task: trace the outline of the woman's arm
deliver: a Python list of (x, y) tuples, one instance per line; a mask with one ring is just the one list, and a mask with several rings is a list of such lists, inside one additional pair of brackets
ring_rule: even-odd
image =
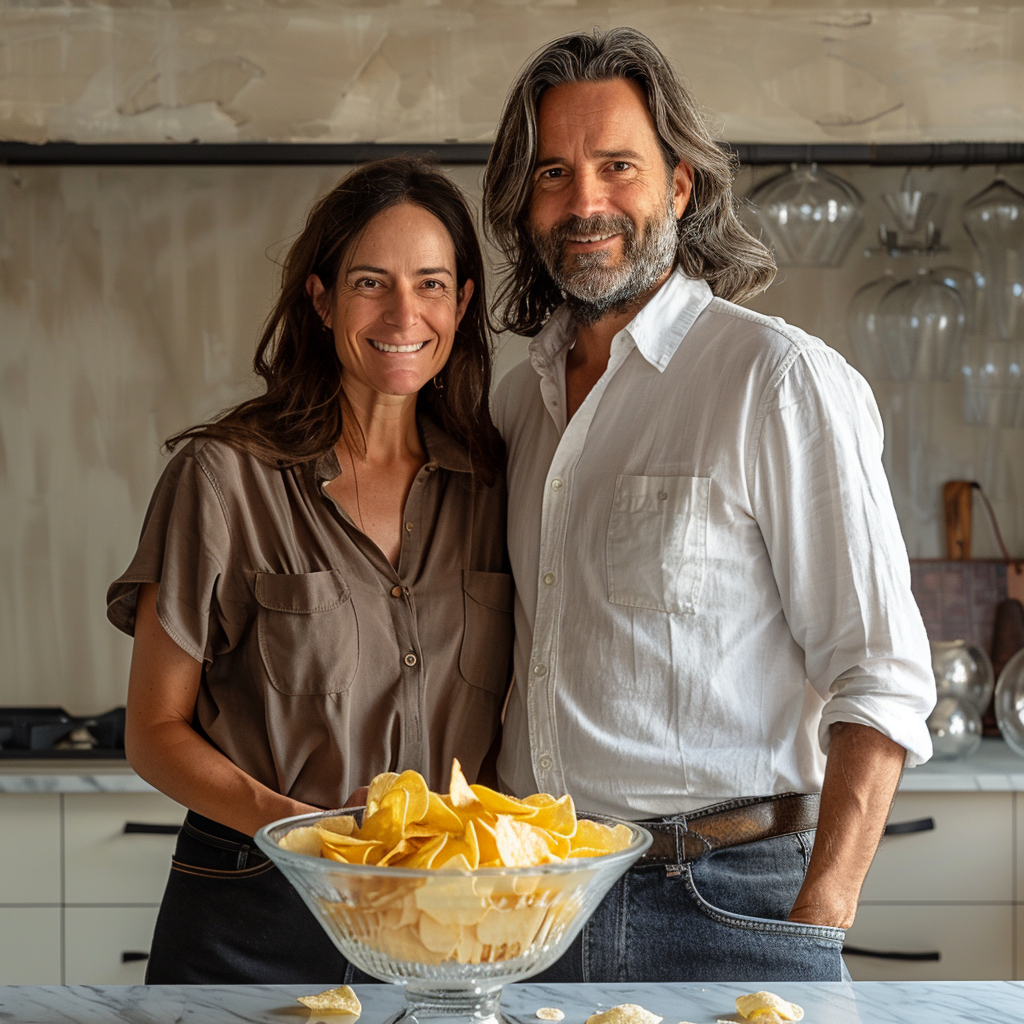
[(157, 584), (143, 584), (139, 590), (127, 705), (125, 753), (133, 769), (150, 784), (185, 807), (251, 836), (263, 825), (283, 817), (309, 812), (318, 809), (281, 795), (253, 779), (196, 733), (191, 724), (201, 678), (201, 664), (181, 649), (164, 630), (156, 615)]

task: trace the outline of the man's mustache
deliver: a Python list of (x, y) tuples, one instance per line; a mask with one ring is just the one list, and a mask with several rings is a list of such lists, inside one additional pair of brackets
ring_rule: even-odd
[(586, 219), (572, 215), (552, 228), (549, 234), (549, 242), (559, 244), (584, 237), (600, 235), (622, 234), (628, 243), (635, 235), (635, 226), (633, 221), (625, 215), (595, 215)]

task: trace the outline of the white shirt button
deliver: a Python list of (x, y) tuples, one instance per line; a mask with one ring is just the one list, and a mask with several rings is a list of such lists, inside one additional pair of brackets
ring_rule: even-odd
[(563, 485), (562, 479), (558, 478), (554, 478), (551, 482), (551, 488), (557, 492)]
[(403, 660), (407, 666), (412, 667), (417, 664), (417, 656), (413, 653), (409, 653), (405, 655)]
[(539, 757), (538, 762), (538, 766), (542, 771), (547, 772), (552, 768), (553, 762), (552, 758), (549, 755), (545, 754)]
[(547, 666), (543, 664), (536, 664), (533, 669), (533, 673), (535, 677), (540, 677), (546, 674), (547, 670)]
[(556, 578), (553, 573), (547, 572), (542, 578), (544, 583), (549, 586), (555, 583)]

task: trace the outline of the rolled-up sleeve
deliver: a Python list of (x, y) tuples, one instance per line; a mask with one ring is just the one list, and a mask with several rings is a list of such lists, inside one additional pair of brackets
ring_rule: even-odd
[(825, 702), (819, 729), (820, 748), (827, 753), (830, 727), (837, 722), (854, 722), (873, 727), (907, 749), (907, 766), (920, 764), (932, 755), (926, 720), (936, 700), (927, 635), (910, 586), (909, 561), (882, 464), (882, 426), (874, 399), (866, 382), (831, 349), (803, 350), (778, 378), (760, 416), (753, 481), (753, 501), (791, 632), (804, 651), (807, 680)]

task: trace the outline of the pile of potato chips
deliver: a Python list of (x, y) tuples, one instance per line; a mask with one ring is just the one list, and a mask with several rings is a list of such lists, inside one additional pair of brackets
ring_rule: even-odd
[(379, 775), (371, 783), (361, 826), (352, 815), (321, 819), (316, 826), (295, 828), (283, 836), (279, 845), (294, 852), (352, 864), (441, 870), (431, 877), (380, 874), (332, 876), (332, 899), (321, 892), (314, 895), (326, 927), (345, 945), (353, 942), (390, 960), (432, 965), (452, 961), (459, 964), (493, 963), (522, 956), (539, 943), (554, 942), (574, 922), (582, 907), (581, 895), (593, 872), (583, 870), (567, 874), (505, 875), (468, 874), (478, 868), (538, 866), (605, 855), (628, 847), (633, 833), (624, 825), (611, 827), (576, 817), (571, 798), (539, 794), (520, 800), (479, 785), (469, 785), (455, 760), (448, 794), (431, 793), (421, 775), (412, 771)]
[(448, 795), (430, 792), (423, 777), (415, 771), (377, 775), (370, 785), (361, 827), (351, 815), (323, 819), (315, 826), (294, 829), (283, 837), (279, 845), (291, 851), (357, 864), (466, 871), (484, 867), (525, 867), (565, 861), (572, 858), (600, 856), (626, 848), (631, 840), (630, 830), (621, 824), (612, 828), (576, 816), (572, 798), (536, 794), (522, 800), (501, 794), (483, 785), (469, 785), (455, 759)]

